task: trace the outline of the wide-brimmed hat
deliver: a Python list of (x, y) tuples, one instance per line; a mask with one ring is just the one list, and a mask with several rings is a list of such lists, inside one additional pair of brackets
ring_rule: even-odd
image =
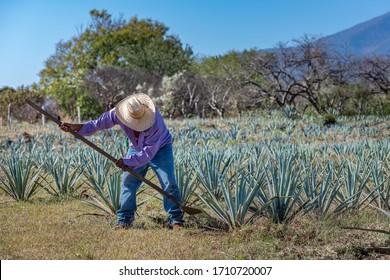
[(149, 96), (145, 94), (141, 93), (137, 93), (125, 98), (119, 102), (115, 108), (115, 112), (120, 121), (130, 128), (136, 131), (142, 131), (146, 130), (152, 126), (155, 120), (155, 106), (153, 102)]

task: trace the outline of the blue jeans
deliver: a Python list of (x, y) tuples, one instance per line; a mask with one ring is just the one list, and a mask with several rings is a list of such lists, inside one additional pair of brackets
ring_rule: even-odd
[[(172, 149), (172, 144), (166, 144), (157, 152), (153, 159), (143, 166), (133, 169), (144, 178), (150, 166), (156, 174), (163, 190), (175, 197), (181, 203), (181, 197), (179, 189), (177, 185), (174, 173), (174, 161)], [(123, 172), (122, 185), (120, 200), (120, 208), (117, 212), (118, 219), (118, 223), (131, 223), (134, 218), (134, 214), (137, 208), (136, 199), (136, 194), (142, 182), (127, 172)], [(170, 225), (177, 223), (183, 223), (183, 212), (178, 205), (165, 197), (163, 197), (163, 203), (165, 211), (169, 214), (168, 219)], [(138, 153), (134, 148), (130, 147), (128, 151), (127, 156)]]

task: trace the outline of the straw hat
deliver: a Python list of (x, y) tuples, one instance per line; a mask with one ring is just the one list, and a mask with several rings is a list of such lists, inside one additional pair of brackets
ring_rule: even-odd
[(120, 121), (130, 128), (136, 131), (142, 131), (146, 130), (152, 126), (155, 120), (155, 106), (152, 101), (150, 97), (142, 93), (137, 93), (139, 94), (134, 94), (120, 101), (115, 108), (115, 112)]

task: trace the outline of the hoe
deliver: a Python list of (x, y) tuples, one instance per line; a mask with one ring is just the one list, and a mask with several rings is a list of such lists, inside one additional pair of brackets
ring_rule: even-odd
[[(186, 206), (182, 204), (174, 197), (168, 193), (163, 190), (159, 187), (133, 170), (127, 166), (122, 170), (128, 172), (141, 181), (148, 185), (167, 198), (176, 204), (186, 213), (190, 215), (200, 214), (202, 211), (198, 209)], [(69, 128), (69, 132), (76, 138), (80, 140), (104, 156), (114, 163), (118, 162), (115, 158), (100, 148), (73, 130)], [(26, 102), (28, 104), (41, 113), (57, 124), (59, 125), (63, 124), (59, 120), (37, 105), (31, 101), (27, 99)]]

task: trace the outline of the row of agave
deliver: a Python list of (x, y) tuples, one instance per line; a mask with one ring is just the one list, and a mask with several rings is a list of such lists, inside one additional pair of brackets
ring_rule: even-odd
[[(212, 146), (186, 145), (182, 141), (194, 141), (194, 139), (176, 137), (175, 142), (176, 175), (184, 203), (195, 203), (207, 213), (216, 217), (232, 229), (251, 223), (259, 215), (267, 216), (277, 223), (289, 222), (298, 214), (313, 214), (325, 216), (363, 208), (370, 204), (385, 211), (390, 211), (390, 144), (388, 140), (355, 142), (354, 144), (328, 144), (330, 145), (272, 143), (268, 145), (257, 143), (244, 143), (222, 148)], [(119, 206), (121, 173), (106, 159), (92, 150), (59, 135), (44, 134), (40, 140), (27, 145), (21, 144), (12, 146), (7, 150), (2, 150), (0, 187), (13, 198), (19, 201), (27, 200), (43, 189), (53, 196), (78, 195), (83, 192), (88, 192), (88, 198), (82, 198), (85, 203), (108, 214), (115, 214)], [(99, 144), (105, 143), (104, 148), (116, 157), (121, 156), (126, 148), (124, 138), (118, 133), (114, 131), (100, 134), (93, 140)], [(62, 141), (61, 145), (53, 145), (57, 137)], [(237, 137), (234, 132), (230, 137)]]
[(388, 136), (390, 116), (376, 117), (367, 116), (363, 118), (358, 116), (352, 117), (339, 117), (337, 124), (330, 126), (324, 126), (322, 121), (310, 116), (305, 116), (298, 119), (290, 119), (281, 117), (279, 113), (271, 113), (270, 115), (246, 117), (239, 119), (209, 120), (185, 120), (179, 123), (173, 122), (172, 128), (176, 141), (194, 145), (211, 146), (217, 147), (222, 143), (228, 146), (232, 146), (244, 142), (256, 142), (264, 144), (310, 143), (319, 140), (326, 143), (335, 143), (342, 142), (348, 139), (371, 139), (382, 138)]
[[(291, 221), (297, 214), (311, 213), (323, 216), (341, 213), (350, 210), (356, 210), (372, 204), (386, 211), (390, 211), (390, 166), (388, 158), (390, 154), (389, 143), (385, 145), (376, 147), (385, 150), (381, 153), (387, 156), (382, 159), (366, 157), (366, 153), (361, 152), (360, 156), (348, 158), (346, 155), (325, 160), (311, 154), (306, 150), (298, 151), (294, 148), (284, 147), (253, 146), (249, 149), (224, 151), (216, 150), (205, 151), (197, 148), (187, 154), (186, 158), (180, 162), (185, 166), (191, 166), (190, 171), (196, 174), (198, 186), (196, 194), (208, 208), (230, 228), (235, 228), (251, 222), (257, 215), (264, 215), (279, 223)], [(370, 155), (377, 155), (378, 151), (373, 151)], [(188, 188), (194, 189), (193, 185), (189, 183)], [(181, 185), (185, 189), (187, 185)]]

